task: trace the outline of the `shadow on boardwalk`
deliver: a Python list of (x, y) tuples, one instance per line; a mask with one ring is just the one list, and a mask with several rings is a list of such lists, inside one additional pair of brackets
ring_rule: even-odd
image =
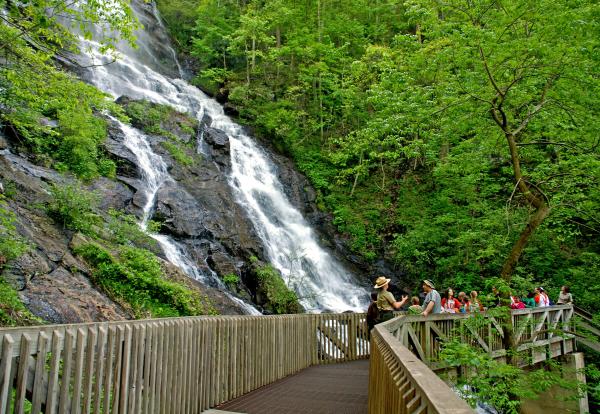
[(312, 413), (329, 414), (337, 413), (351, 414), (358, 413), (363, 414), (367, 412), (369, 363), (368, 359), (345, 363), (310, 367), (296, 374), (259, 389), (219, 406), (219, 410), (251, 414), (265, 414), (269, 413), (288, 414)]

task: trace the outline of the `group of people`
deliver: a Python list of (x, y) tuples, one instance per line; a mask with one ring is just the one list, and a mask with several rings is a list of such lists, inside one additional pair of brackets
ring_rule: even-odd
[[(522, 299), (518, 296), (514, 295), (510, 295), (510, 307), (513, 309), (521, 309), (539, 307), (547, 307), (555, 304), (551, 299), (543, 287), (538, 287), (533, 291), (528, 293), (527, 297)], [(556, 304), (559, 305), (573, 303), (573, 298), (569, 286), (564, 285), (561, 288)]]
[[(485, 311), (484, 307), (478, 298), (478, 291), (471, 291), (469, 295), (462, 291), (455, 297), (453, 289), (447, 289), (442, 297), (436, 289), (434, 283), (429, 280), (423, 280), (422, 287), (425, 296), (422, 306), (419, 296), (413, 296), (410, 300), (410, 306), (406, 307), (407, 314), (420, 314), (424, 316), (440, 313), (471, 313)], [(396, 301), (394, 295), (388, 290), (391, 279), (383, 277), (377, 278), (374, 286), (375, 292), (371, 293), (371, 303), (367, 311), (367, 322), (370, 331), (375, 324), (392, 319), (394, 310), (401, 310), (407, 303), (409, 299), (408, 295), (403, 295), (400, 301)], [(510, 295), (510, 308), (519, 309), (550, 306), (554, 304), (542, 287), (538, 287), (522, 301), (519, 296)], [(565, 304), (572, 303), (573, 299), (568, 286), (563, 286), (556, 304)], [(501, 306), (500, 293), (493, 287), (493, 293), (497, 299), (493, 306)]]

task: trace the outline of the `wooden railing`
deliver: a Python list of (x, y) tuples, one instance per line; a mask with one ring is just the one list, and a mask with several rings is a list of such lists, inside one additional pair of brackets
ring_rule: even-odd
[[(467, 320), (472, 315), (458, 314), (439, 314), (426, 317), (419, 315), (398, 317), (376, 326), (372, 333), (370, 368), (369, 414), (394, 412), (419, 413), (465, 413), (473, 411), (432, 371), (446, 368), (439, 358), (443, 343), (456, 338), (480, 348), (499, 359), (505, 355), (503, 347), (503, 329), (495, 318), (486, 314)], [(518, 310), (512, 312), (514, 338), (523, 366), (572, 352), (574, 348), (573, 325), (571, 321), (573, 310), (571, 304), (552, 307)]]
[(311, 365), (352, 360), (369, 357), (369, 344), (364, 314), (322, 314), (318, 315), (192, 317), (185, 318), (0, 329), (0, 413), (24, 413), (26, 409), (33, 414), (43, 413), (198, 413), (296, 372)]

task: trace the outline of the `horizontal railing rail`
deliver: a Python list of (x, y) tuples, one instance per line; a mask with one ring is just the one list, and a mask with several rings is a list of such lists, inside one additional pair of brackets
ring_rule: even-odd
[(369, 414), (411, 413), (427, 413), (472, 414), (473, 410), (461, 399), (421, 360), (398, 341), (385, 327), (377, 326), (372, 331), (372, 351), (370, 359), (368, 406)]
[(198, 413), (313, 365), (353, 360), (369, 357), (370, 347), (364, 314), (305, 314), (307, 315), (197, 317), (59, 325), (0, 329), (0, 413), (23, 413), (26, 409), (33, 413)]
[[(499, 358), (506, 354), (503, 344), (504, 334), (500, 321), (484, 312), (475, 324), (465, 322), (474, 315), (462, 314), (438, 314), (425, 317), (421, 315), (400, 316), (378, 325), (372, 331), (370, 366), (369, 413), (405, 412), (410, 413), (459, 413), (472, 411), (464, 401), (432, 371), (448, 367), (439, 359), (444, 343), (456, 339), (481, 348), (492, 356)], [(511, 312), (513, 331), (513, 340), (520, 352), (522, 365), (531, 364), (572, 352), (575, 348), (572, 322), (573, 308), (570, 304), (551, 307), (517, 310)]]

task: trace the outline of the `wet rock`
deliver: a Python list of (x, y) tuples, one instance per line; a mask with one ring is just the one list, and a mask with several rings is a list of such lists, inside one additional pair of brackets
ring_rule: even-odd
[(224, 151), (229, 155), (229, 138), (227, 134), (223, 131), (215, 128), (209, 127), (204, 127), (204, 131), (205, 133), (204, 138), (207, 143), (213, 147), (219, 150)]
[[(111, 156), (111, 157), (115, 162), (117, 166), (117, 174), (121, 176), (133, 178), (141, 178), (141, 172), (137, 165), (137, 157), (121, 142), (112, 138), (107, 138), (105, 141), (104, 146), (106, 150)], [(111, 137), (116, 137), (115, 133), (111, 133)]]
[(227, 104), (228, 99), (229, 95), (229, 89), (222, 87), (218, 89), (218, 91), (214, 97), (217, 102), (223, 105)]
[[(315, 205), (316, 193), (314, 189), (306, 177), (296, 170), (292, 161), (278, 154), (270, 153), (270, 156), (277, 166), (277, 175), (279, 180), (282, 184), (285, 193), (291, 204), (303, 213), (303, 215), (314, 214), (318, 212), (317, 206)], [(319, 219), (323, 219), (321, 216)]]
[(205, 126), (210, 126), (212, 122), (212, 119), (208, 114), (204, 113), (201, 120), (200, 121), (200, 127), (202, 128)]
[(74, 323), (100, 321), (130, 319), (132, 315), (111, 301), (98, 291), (94, 287), (86, 277), (78, 273), (71, 273), (62, 267), (58, 267), (49, 274), (39, 276), (31, 280), (26, 289), (20, 294), (29, 309), (33, 314), (53, 323)]
[(170, 234), (180, 237), (204, 237), (208, 236), (206, 230), (202, 224), (205, 217), (205, 211), (197, 204), (196, 200), (181, 187), (171, 180), (167, 180), (160, 188), (156, 196), (156, 207), (153, 219), (162, 223), (162, 230)]
[(204, 126), (203, 129), (203, 137), (209, 151), (209, 156), (219, 165), (223, 167), (230, 168), (231, 164), (230, 153), (230, 148), (229, 137), (225, 132), (215, 128)]
[(52, 169), (34, 164), (22, 156), (9, 153), (0, 156), (0, 161), (8, 171), (11, 171), (15, 178), (7, 177), (17, 184), (19, 180), (23, 181), (22, 186), (25, 187), (34, 187), (38, 189), (42, 186), (43, 182), (58, 183), (66, 183), (72, 180)]
[(227, 102), (223, 104), (223, 110), (226, 115), (233, 117), (237, 117), (239, 116), (239, 112), (237, 108), (233, 106), (230, 102)]
[(10, 266), (6, 269), (2, 275), (5, 280), (15, 289), (19, 291), (25, 289), (30, 280), (40, 274), (45, 274), (50, 272), (56, 266), (40, 253), (35, 250), (30, 250), (25, 253), (13, 261)]
[(93, 191), (100, 195), (100, 204), (99, 206), (101, 210), (106, 211), (110, 209), (123, 210), (127, 208), (132, 202), (134, 194), (130, 187), (121, 183), (104, 177), (99, 177), (89, 188), (89, 190)]
[(207, 260), (212, 269), (222, 276), (233, 274), (238, 275), (241, 271), (244, 265), (243, 261), (236, 260), (229, 255), (221, 251), (216, 251), (211, 253)]
[(51, 128), (56, 128), (60, 125), (59, 124), (57, 120), (53, 120), (45, 117), (43, 117), (39, 119), (39, 122), (42, 127), (43, 126)]

